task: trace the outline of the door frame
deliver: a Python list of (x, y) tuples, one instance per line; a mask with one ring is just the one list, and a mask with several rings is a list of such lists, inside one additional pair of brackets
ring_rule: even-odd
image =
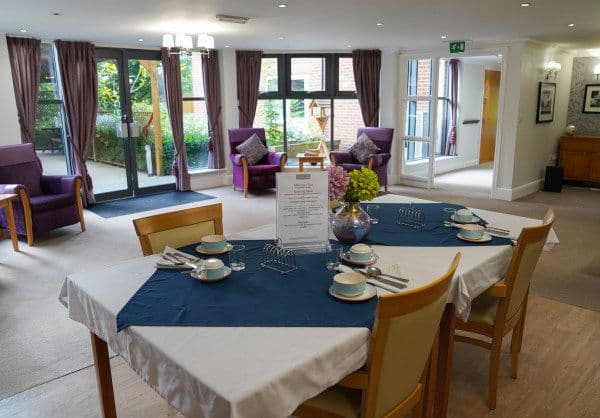
[(136, 139), (131, 136), (131, 129), (130, 125), (133, 121), (131, 98), (129, 92), (130, 90), (128, 68), (128, 59), (161, 60), (161, 53), (157, 50), (149, 50), (118, 48), (112, 48), (98, 47), (96, 50), (96, 58), (109, 58), (117, 60), (119, 76), (119, 87), (121, 114), (121, 122), (127, 124), (127, 138), (121, 138), (123, 146), (127, 189), (96, 194), (96, 201), (99, 202), (132, 197), (154, 194), (164, 191), (175, 190), (175, 182), (161, 185), (145, 187), (139, 187), (135, 144)]
[[(448, 42), (444, 42), (443, 46), (439, 48), (420, 50), (409, 50), (398, 54), (398, 67), (399, 81), (397, 93), (398, 100), (396, 124), (396, 128), (397, 132), (403, 132), (405, 115), (402, 111), (403, 109), (402, 97), (406, 95), (407, 67), (402, 65), (404, 57), (433, 57), (439, 62), (439, 58), (455, 58), (481, 56), (502, 55), (500, 88), (498, 106), (498, 120), (496, 130), (496, 144), (494, 156), (493, 177), (491, 196), (493, 198), (501, 198), (498, 182), (503, 163), (502, 158), (502, 153), (504, 112), (507, 84), (507, 75), (508, 47), (504, 45), (474, 48), (468, 48), (465, 53), (457, 54), (449, 54), (448, 47)], [(401, 171), (402, 167), (403, 150), (401, 148), (402, 141), (397, 141), (395, 152), (400, 161), (397, 173), (396, 183), (412, 186), (416, 185), (414, 180), (402, 175)]]

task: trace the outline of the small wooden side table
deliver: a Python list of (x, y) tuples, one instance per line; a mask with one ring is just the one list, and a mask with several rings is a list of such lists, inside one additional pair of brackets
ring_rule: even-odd
[(18, 242), (13, 210), (12, 200), (18, 196), (15, 194), (0, 194), (0, 208), (5, 210), (10, 238), (11, 238), (14, 251), (19, 252)]
[(324, 171), (324, 161), (326, 157), (324, 156), (306, 156), (303, 154), (297, 154), (297, 157), (299, 161), (299, 172), (303, 172), (304, 164), (305, 163), (320, 163), (320, 169)]

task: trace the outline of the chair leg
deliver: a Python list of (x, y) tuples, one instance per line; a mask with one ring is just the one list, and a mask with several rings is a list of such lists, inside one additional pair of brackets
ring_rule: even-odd
[(499, 338), (495, 336), (492, 340), (492, 346), (490, 354), (489, 367), (489, 400), (488, 398), (489, 405), (489, 409), (493, 410), (496, 408), (497, 394), (497, 389), (499, 370), (500, 357), (501, 353), (502, 339), (501, 335)]
[(75, 183), (75, 194), (78, 214), (80, 223), (81, 230), (83, 233), (86, 229), (83, 212), (83, 202), (81, 196), (81, 180), (77, 180)]
[(511, 377), (516, 380), (518, 373), (518, 360), (520, 345), (520, 330), (522, 326), (522, 317), (514, 328), (512, 332), (511, 341), (511, 348), (510, 346), (511, 354)]

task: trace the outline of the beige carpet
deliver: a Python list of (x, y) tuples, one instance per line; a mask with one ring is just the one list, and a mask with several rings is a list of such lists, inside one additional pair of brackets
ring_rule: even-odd
[[(30, 396), (42, 396), (56, 386), (72, 385), (78, 379), (65, 377), (91, 374), (90, 368), (71, 374), (92, 364), (88, 333), (84, 327), (68, 319), (65, 310), (56, 299), (61, 285), (67, 273), (103, 266), (139, 256), (140, 249), (130, 221), (141, 214), (109, 219), (103, 219), (86, 211), (87, 232), (80, 234), (77, 225), (57, 231), (31, 248), (21, 241), (22, 253), (13, 253), (8, 239), (0, 240), (0, 399), (9, 398), (0, 402), (0, 416), (9, 416), (3, 406), (19, 404)], [(536, 294), (599, 310), (598, 264), (599, 248), (597, 239), (600, 235), (600, 193), (587, 190), (568, 188), (561, 194), (538, 193), (521, 201), (511, 203), (490, 200), (474, 192), (468, 197), (458, 197), (454, 191), (450, 192), (441, 189), (432, 191), (395, 187), (391, 187), (393, 192), (522, 215), (541, 218), (549, 205), (556, 207), (558, 214), (557, 231), (562, 244), (549, 255), (544, 256), (536, 273), (534, 286)], [(219, 198), (200, 204), (223, 203), (225, 232), (231, 233), (272, 222), (275, 208), (273, 191), (243, 199), (229, 188), (219, 188), (205, 191)], [(82, 403), (97, 405), (96, 392), (85, 392), (89, 394)], [(68, 391), (56, 397), (51, 402), (68, 402)], [(151, 416), (162, 416), (165, 411), (161, 412)], [(191, 204), (177, 207), (181, 208), (195, 205)], [(80, 416), (95, 416), (87, 413)], [(43, 386), (25, 391), (39, 385)]]

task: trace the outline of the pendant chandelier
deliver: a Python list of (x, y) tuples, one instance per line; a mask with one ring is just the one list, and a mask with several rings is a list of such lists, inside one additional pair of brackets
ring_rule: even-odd
[(198, 34), (196, 47), (194, 47), (193, 37), (184, 33), (178, 33), (174, 35), (172, 34), (163, 34), (162, 47), (167, 48), (170, 54), (184, 54), (189, 55), (193, 52), (197, 52), (203, 55), (208, 55), (209, 51), (213, 49), (215, 44), (213, 36), (205, 34)]

